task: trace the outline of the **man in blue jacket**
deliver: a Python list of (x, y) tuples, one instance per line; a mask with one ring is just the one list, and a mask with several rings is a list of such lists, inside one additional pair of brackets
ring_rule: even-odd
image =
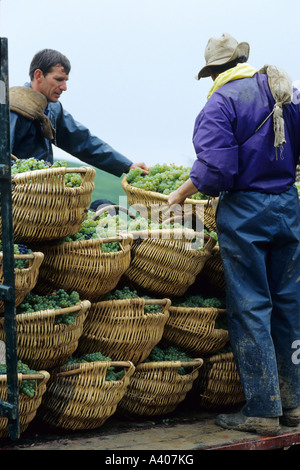
[(219, 415), (215, 422), (222, 427), (270, 435), (278, 433), (281, 424), (294, 427), (300, 424), (300, 221), (299, 202), (295, 183), (295, 174), (300, 152), (300, 105), (290, 81), (282, 70), (272, 66), (267, 66), (259, 72), (248, 64), (249, 43), (239, 43), (227, 33), (220, 38), (211, 38), (208, 42), (205, 53), (206, 64), (196, 78), (210, 77), (214, 80), (206, 104), (196, 119), (193, 137), (194, 146), (197, 157), (192, 167), (189, 180), (169, 196), (169, 205), (182, 203), (186, 198), (198, 191), (213, 196), (219, 196), (216, 218), (218, 237), (226, 281), (226, 299), (230, 342), (245, 394), (246, 401), (241, 411), (237, 413)]
[(11, 153), (18, 158), (28, 158), (32, 157), (53, 163), (53, 156), (52, 143), (87, 164), (117, 176), (127, 172), (132, 168), (140, 167), (146, 174), (148, 170), (144, 162), (134, 163), (99, 138), (91, 134), (87, 128), (78, 122), (64, 109), (59, 101), (61, 94), (67, 90), (67, 83), (71, 66), (69, 61), (64, 55), (57, 51), (45, 48), (34, 56), (30, 65), (30, 82), (23, 87), (13, 87), (10, 91), (10, 117)]

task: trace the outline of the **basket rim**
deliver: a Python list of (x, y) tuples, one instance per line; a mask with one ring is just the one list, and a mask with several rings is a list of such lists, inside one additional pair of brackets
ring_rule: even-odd
[(136, 371), (143, 371), (151, 368), (155, 368), (160, 369), (165, 367), (178, 369), (183, 366), (195, 367), (197, 368), (201, 367), (204, 363), (204, 360), (201, 358), (194, 358), (190, 361), (153, 361), (145, 362), (141, 363), (136, 366)]
[[(80, 247), (83, 245), (91, 246), (96, 245), (101, 245), (105, 243), (109, 243), (115, 241), (121, 243), (123, 242), (121, 241), (133, 241), (133, 236), (129, 233), (125, 233), (123, 234), (119, 234), (115, 237), (97, 238), (85, 240), (61, 241), (64, 239), (57, 240), (56, 239), (54, 243), (46, 245), (49, 248), (56, 248), (59, 246), (67, 246)], [(102, 253), (105, 254), (109, 255), (112, 253)], [(114, 252), (115, 254), (119, 252)]]
[[(105, 360), (101, 361), (90, 362), (80, 363), (75, 363), (68, 365), (64, 365), (60, 366), (59, 370), (56, 374), (55, 373), (56, 377), (66, 377), (74, 375), (78, 375), (87, 370), (100, 369), (107, 369), (110, 367), (123, 367), (124, 369), (128, 368), (127, 374), (130, 376), (133, 374), (136, 368), (131, 361), (122, 361)], [(61, 370), (70, 367), (74, 367), (73, 369), (65, 370)]]
[(175, 310), (180, 310), (180, 312), (188, 314), (190, 311), (191, 310), (195, 310), (200, 312), (198, 313), (204, 313), (208, 311), (211, 313), (218, 312), (216, 313), (226, 314), (227, 310), (225, 309), (214, 307), (191, 307), (181, 306), (171, 305), (169, 309), (171, 312)]
[(135, 298), (116, 299), (97, 301), (99, 302), (94, 302), (93, 305), (103, 304), (112, 305), (118, 303), (122, 304), (139, 303), (147, 305), (161, 305), (166, 307), (164, 308), (170, 308), (171, 304), (171, 300), (168, 298), (158, 299), (160, 298), (154, 299), (145, 299), (141, 297), (133, 297)]
[[(33, 170), (25, 172), (21, 172), (16, 174), (11, 175), (12, 182), (18, 182), (19, 179), (26, 179), (26, 178), (30, 179), (33, 175), (40, 176), (47, 175), (50, 173), (55, 173), (64, 175), (67, 173), (88, 173), (92, 174), (95, 173), (96, 175), (96, 171), (94, 168), (87, 166), (83, 166), (79, 167), (51, 167), (43, 169)], [(71, 189), (75, 189), (73, 188), (68, 188)]]
[[(147, 194), (152, 197), (167, 202), (168, 200), (168, 195), (165, 195), (157, 192), (146, 190), (145, 190), (141, 188), (133, 187), (135, 186), (129, 184), (127, 180), (127, 175), (124, 175), (124, 176), (121, 181), (121, 184), (125, 192), (130, 188), (130, 190), (139, 193), (143, 193)], [(188, 198), (185, 199), (184, 203), (199, 205), (206, 205), (210, 202), (210, 198), (208, 195), (209, 199), (203, 199), (199, 200)]]
[[(50, 378), (50, 373), (47, 371), (43, 370), (39, 370), (38, 372), (37, 370), (37, 374), (25, 374), (18, 372), (17, 376), (18, 380), (19, 384), (20, 383), (25, 380), (40, 380), (45, 381), (47, 382)], [(7, 380), (7, 374), (0, 374), (0, 382), (6, 382)]]
[[(78, 311), (78, 312), (82, 311), (83, 312), (90, 308), (91, 304), (90, 300), (82, 300), (75, 305), (71, 307), (67, 307), (59, 309), (49, 309), (32, 312), (21, 313), (16, 315), (16, 320), (18, 324), (24, 319), (33, 318), (35, 317), (44, 319), (54, 317), (62, 314), (74, 312)], [(4, 321), (4, 317), (0, 317), (0, 322)], [(56, 325), (59, 326), (61, 325)]]

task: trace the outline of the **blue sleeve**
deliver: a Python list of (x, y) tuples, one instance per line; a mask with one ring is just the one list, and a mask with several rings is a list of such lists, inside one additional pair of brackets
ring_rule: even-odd
[(238, 161), (239, 147), (235, 137), (232, 125), (235, 118), (234, 111), (227, 106), (222, 98), (215, 94), (209, 100), (197, 118), (195, 124), (193, 138), (193, 142), (197, 158), (192, 167), (190, 177), (193, 183), (199, 191), (205, 194), (213, 196), (218, 196), (219, 192), (233, 188), (234, 178), (238, 171)]
[(128, 171), (133, 162), (123, 155), (115, 150), (108, 144), (99, 138), (95, 136), (83, 125), (75, 120), (70, 113), (63, 109), (60, 103), (57, 103), (55, 107), (51, 107), (51, 112), (54, 110), (56, 134), (56, 140), (55, 145), (84, 162), (97, 168), (120, 177), (123, 173)]

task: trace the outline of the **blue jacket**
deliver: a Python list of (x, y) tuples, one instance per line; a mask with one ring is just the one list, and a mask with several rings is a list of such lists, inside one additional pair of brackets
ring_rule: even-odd
[(193, 142), (197, 157), (190, 174), (191, 180), (200, 192), (216, 197), (222, 191), (237, 191), (242, 190), (278, 194), (289, 189), (295, 183), (295, 170), (300, 156), (300, 103), (294, 103), (284, 106), (285, 134), (286, 142), (281, 149), (275, 149), (274, 144), (273, 117), (271, 116), (255, 134), (256, 130), (273, 109), (274, 100), (269, 88), (267, 75), (257, 73), (251, 78), (245, 78), (232, 81), (227, 83), (213, 93), (196, 119), (193, 137)]
[[(117, 176), (121, 176), (125, 171), (126, 173), (133, 162), (123, 155), (115, 150), (108, 144), (97, 137), (91, 134), (87, 128), (75, 120), (62, 106), (60, 102), (50, 103), (45, 111), (49, 118), (56, 132), (54, 141), (50, 141), (44, 137), (41, 125), (38, 120), (30, 120), (14, 112), (10, 112), (10, 131), (11, 153), (18, 158), (28, 158), (33, 157), (39, 160), (44, 160), (53, 163), (53, 155), (52, 144), (53, 144), (87, 164)], [(27, 84), (24, 86), (31, 86)]]

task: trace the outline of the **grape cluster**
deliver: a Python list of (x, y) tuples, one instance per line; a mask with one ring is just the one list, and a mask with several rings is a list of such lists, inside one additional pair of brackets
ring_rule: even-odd
[[(149, 173), (146, 175), (142, 174), (142, 169), (137, 168), (130, 170), (127, 176), (127, 182), (133, 186), (144, 190), (157, 192), (161, 194), (168, 195), (177, 189), (189, 178), (190, 174), (191, 168), (172, 164), (169, 165), (165, 164), (157, 164), (149, 169)], [(209, 197), (199, 192), (191, 196), (192, 199), (207, 199)]]
[[(93, 239), (106, 238), (117, 234), (111, 235), (108, 232), (103, 234), (99, 233), (98, 226), (98, 222), (93, 219), (94, 212), (88, 211), (87, 217), (82, 223), (79, 231), (73, 235), (68, 236), (60, 240), (62, 242), (82, 241), (85, 240)], [(108, 243), (103, 243), (102, 248), (103, 253), (116, 252), (120, 251), (120, 244), (117, 242), (110, 242)]]
[[(32, 157), (27, 159), (19, 159), (15, 161), (13, 159), (11, 169), (11, 174), (14, 175), (19, 173), (38, 170), (50, 168), (65, 167), (69, 167), (65, 160), (60, 160), (56, 161), (52, 164), (43, 160), (37, 160)], [(81, 176), (77, 173), (66, 173), (65, 178), (65, 186), (70, 187), (78, 187), (82, 184)]]
[[(67, 308), (75, 305), (80, 301), (79, 294), (74, 291), (69, 294), (62, 289), (60, 289), (50, 295), (42, 296), (29, 292), (20, 305), (16, 309), (17, 314), (37, 312), (38, 311)], [(72, 325), (75, 321), (77, 312), (73, 312), (71, 313), (66, 313), (59, 315), (55, 316), (55, 323), (57, 324), (64, 323), (62, 324)]]
[[(187, 362), (193, 360), (193, 359), (189, 357), (186, 353), (181, 351), (175, 346), (163, 347), (156, 345), (152, 350), (145, 362), (155, 362), (176, 361)], [(178, 369), (178, 374), (183, 375), (188, 374), (191, 369), (183, 366)]]
[(211, 307), (220, 309), (224, 309), (226, 308), (226, 304), (225, 299), (221, 298), (213, 297), (204, 297), (200, 295), (187, 295), (180, 299), (174, 299), (172, 303), (172, 305), (180, 307), (198, 308), (199, 307)]
[[(106, 295), (104, 299), (105, 301), (110, 300), (120, 300), (134, 298), (139, 298), (150, 299), (150, 297), (146, 296), (139, 296), (136, 290), (132, 290), (127, 286), (126, 286), (122, 289), (116, 289), (112, 291), (107, 294)], [(145, 313), (154, 313), (161, 312), (161, 306), (155, 304), (153, 305), (144, 305), (144, 309)]]
[[(20, 392), (30, 397), (31, 398), (34, 396), (36, 388), (36, 381), (34, 380), (23, 380), (20, 387)], [(18, 373), (27, 374), (38, 374), (38, 371), (32, 370), (29, 367), (29, 366), (23, 363), (19, 360), (17, 363), (17, 371)], [(6, 364), (0, 364), (0, 374), (6, 374), (7, 372)]]
[[(27, 247), (26, 245), (22, 244), (14, 244), (14, 254), (28, 254), (32, 253), (32, 250)], [(14, 264), (15, 268), (22, 269), (27, 268), (29, 264), (29, 260), (28, 259), (20, 260), (15, 259), (14, 262)], [(0, 252), (4, 251), (3, 250), (2, 246), (2, 242), (0, 240)]]
[[(97, 352), (93, 353), (89, 353), (76, 357), (75, 355), (70, 358), (66, 363), (65, 365), (70, 365), (80, 363), (85, 363), (105, 361), (112, 361), (110, 357), (106, 356), (105, 356), (100, 352)], [(106, 378), (107, 381), (113, 381), (120, 380), (124, 375), (124, 370), (117, 370), (117, 368), (113, 366), (112, 366), (107, 369)]]
[(297, 189), (298, 193), (298, 197), (300, 197), (300, 182), (295, 182), (295, 185)]

